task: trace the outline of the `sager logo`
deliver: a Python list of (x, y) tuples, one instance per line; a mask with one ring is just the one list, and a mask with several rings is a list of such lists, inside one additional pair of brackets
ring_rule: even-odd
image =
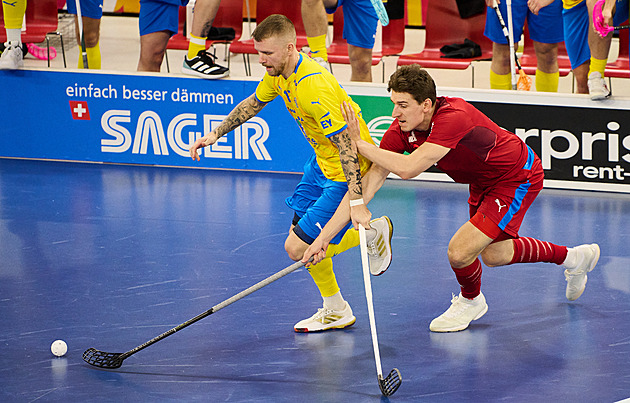
[[(105, 153), (124, 153), (130, 151), (134, 154), (140, 154), (169, 155), (170, 150), (183, 157), (189, 157), (189, 145), (202, 136), (218, 126), (226, 116), (222, 115), (202, 115), (203, 126), (199, 127), (197, 114), (191, 113), (184, 113), (176, 116), (165, 126), (162, 121), (159, 114), (153, 111), (144, 111), (138, 117), (134, 127), (131, 110), (109, 110), (102, 115), (101, 126), (104, 132), (109, 137), (101, 139), (101, 151)], [(254, 157), (259, 160), (272, 160), (264, 144), (269, 136), (269, 128), (265, 120), (255, 116), (230, 133), (222, 137), (213, 145), (205, 148), (202, 155), (207, 158), (248, 159)]]

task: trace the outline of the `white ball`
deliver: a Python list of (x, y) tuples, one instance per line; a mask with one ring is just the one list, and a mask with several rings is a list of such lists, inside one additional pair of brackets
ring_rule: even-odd
[(62, 340), (57, 340), (52, 343), (51, 347), (51, 351), (55, 356), (60, 357), (64, 356), (66, 353), (68, 348), (66, 343)]

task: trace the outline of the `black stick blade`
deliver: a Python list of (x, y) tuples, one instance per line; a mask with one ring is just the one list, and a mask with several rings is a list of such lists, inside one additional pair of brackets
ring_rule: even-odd
[(400, 386), (402, 382), (402, 378), (400, 372), (397, 368), (394, 368), (383, 380), (381, 375), (379, 378), (379, 386), (383, 395), (386, 396), (391, 396), (397, 391)]
[(94, 348), (90, 348), (84, 352), (82, 357), (84, 361), (91, 365), (102, 368), (111, 369), (119, 368), (122, 364), (124, 358), (121, 359), (122, 353), (110, 353), (97, 350)]

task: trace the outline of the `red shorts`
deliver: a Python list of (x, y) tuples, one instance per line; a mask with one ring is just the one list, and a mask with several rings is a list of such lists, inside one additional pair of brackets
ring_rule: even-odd
[(470, 215), (472, 224), (495, 242), (512, 238), (518, 238), (518, 232), (525, 214), (543, 187), (544, 172), (540, 160), (536, 157), (531, 168), (522, 170), (519, 178), (514, 181), (505, 181), (478, 193), (471, 185), (469, 203)]

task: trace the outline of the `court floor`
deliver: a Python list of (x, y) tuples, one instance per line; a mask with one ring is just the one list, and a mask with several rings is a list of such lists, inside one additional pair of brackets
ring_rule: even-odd
[[(0, 401), (93, 401), (438, 402), (614, 402), (630, 397), (630, 278), (628, 250), (630, 198), (619, 194), (544, 190), (527, 215), (520, 234), (571, 246), (583, 243), (599, 242), (603, 253), (582, 297), (573, 303), (566, 300), (562, 269), (549, 263), (484, 269), (483, 289), (490, 311), (465, 331), (448, 334), (430, 333), (427, 324), (450, 305), (451, 294), (459, 291), (445, 254), (449, 238), (467, 218), (467, 188), (452, 184), (388, 180), (370, 206), (374, 216), (387, 214), (394, 222), (394, 260), (388, 272), (372, 280), (383, 371), (396, 367), (402, 372), (402, 387), (388, 399), (381, 396), (377, 383), (358, 248), (335, 257), (336, 274), (345, 298), (350, 302), (358, 321), (352, 328), (320, 334), (295, 334), (292, 324), (314, 313), (322, 301), (308, 273), (303, 268), (185, 329), (127, 358), (118, 370), (101, 370), (82, 362), (82, 352), (90, 347), (113, 352), (125, 352), (193, 317), (292, 263), (282, 248), (293, 214), (283, 203), (299, 180), (299, 175), (13, 160), (0, 158)], [(54, 358), (48, 348), (54, 339), (65, 339), (70, 349), (64, 358)]]

